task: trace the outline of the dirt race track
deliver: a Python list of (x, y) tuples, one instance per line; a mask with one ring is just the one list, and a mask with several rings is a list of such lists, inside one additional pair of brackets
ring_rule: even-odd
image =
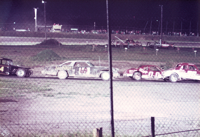
[[(32, 77), (28, 78), (6, 77), (0, 77), (3, 80), (13, 80), (20, 81), (23, 83), (34, 83), (40, 85), (48, 85), (51, 89), (50, 91), (21, 94), (21, 97), (7, 98), (0, 98), (0, 136), (9, 136), (16, 135), (23, 136), (28, 134), (31, 135), (50, 135), (72, 133), (76, 133), (82, 131), (86, 133), (91, 132), (94, 128), (103, 127), (104, 136), (110, 135), (110, 94), (109, 83), (108, 81), (85, 79), (72, 79), (60, 80), (56, 78), (36, 78)], [(156, 121), (156, 130), (158, 134), (169, 132), (198, 129), (200, 128), (200, 123), (199, 114), (200, 106), (199, 102), (200, 96), (200, 83), (192, 81), (179, 82), (175, 83), (159, 81), (133, 81), (128, 78), (114, 80), (113, 88), (114, 94), (114, 107), (115, 129), (116, 134), (120, 136), (125, 135), (135, 136), (136, 135), (150, 135), (151, 133), (150, 117), (155, 117)]]
[[(110, 91), (109, 82), (96, 79), (74, 79), (70, 78), (65, 80), (60, 80), (55, 77), (40, 77), (41, 70), (44, 66), (39, 64), (35, 65), (30, 62), (29, 57), (35, 55), (44, 48), (16, 47), (11, 48), (6, 46), (1, 48), (1, 54), (13, 58), (16, 62), (21, 59), (24, 64), (28, 63), (32, 65), (34, 73), (30, 78), (21, 78), (5, 76), (0, 76), (0, 91), (10, 91), (5, 93), (9, 97), (0, 97), (0, 136), (52, 136), (52, 135), (72, 137), (72, 135), (77, 137), (91, 135), (93, 129), (103, 127), (103, 136), (110, 136)], [(172, 134), (179, 136), (200, 136), (200, 119), (199, 115), (200, 105), (199, 101), (200, 97), (200, 82), (188, 81), (174, 83), (161, 81), (133, 81), (128, 78), (114, 79), (113, 91), (114, 97), (114, 108), (115, 130), (116, 136), (147, 136), (151, 134), (151, 127), (150, 118), (155, 117), (156, 121), (155, 128), (156, 134), (162, 134), (171, 132), (188, 131), (178, 134)], [(90, 58), (95, 57), (93, 63), (98, 66), (100, 55), (92, 52), (83, 52), (68, 48), (62, 48), (51, 48), (62, 57), (71, 58), (78, 57), (81, 53), (81, 58), (86, 57)], [(123, 61), (119, 62), (113, 61), (113, 67), (118, 67), (122, 72), (128, 68), (137, 66), (142, 62)], [(198, 56), (194, 57), (193, 52), (184, 57), (193, 60), (198, 60)], [(107, 59), (107, 52), (101, 51), (101, 59), (105, 56)], [(153, 64), (160, 66), (160, 62), (147, 62)], [(120, 59), (126, 54), (117, 54)], [(141, 54), (139, 58), (143, 57), (143, 50), (137, 55)], [(108, 63), (101, 60), (101, 66)], [(60, 64), (64, 60), (60, 60), (55, 63)], [(53, 65), (50, 61), (46, 66)], [(176, 53), (178, 58), (182, 58), (180, 51), (179, 57)], [(196, 130), (195, 133), (187, 130)], [(148, 57), (153, 57), (149, 55)], [(166, 64), (166, 62), (161, 63)]]

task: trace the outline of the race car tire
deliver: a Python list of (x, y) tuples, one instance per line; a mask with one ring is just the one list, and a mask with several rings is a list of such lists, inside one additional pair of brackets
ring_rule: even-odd
[(162, 80), (166, 81), (164, 82), (167, 82), (169, 80), (166, 78)]
[(169, 80), (172, 82), (177, 82), (178, 80), (178, 74), (174, 73), (170, 75)]
[(142, 76), (140, 72), (135, 72), (133, 75), (133, 79), (137, 80), (137, 81), (141, 80)]
[(103, 72), (101, 75), (101, 79), (106, 81), (110, 79), (110, 74), (107, 72)]
[(30, 77), (31, 73), (32, 74), (34, 73), (30, 70), (29, 69), (26, 73), (26, 77)]
[(68, 73), (66, 71), (62, 70), (58, 72), (58, 78), (61, 79), (66, 79), (68, 77)]
[(16, 71), (16, 75), (19, 77), (25, 77), (26, 73), (24, 69), (20, 68)]

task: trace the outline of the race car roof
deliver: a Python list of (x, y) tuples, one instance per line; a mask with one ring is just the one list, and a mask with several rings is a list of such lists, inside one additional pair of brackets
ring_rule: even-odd
[(138, 66), (140, 67), (157, 67), (159, 66), (153, 65), (143, 65), (145, 64)]
[(7, 60), (12, 61), (12, 59), (4, 58), (0, 57), (0, 60)]
[(71, 60), (67, 61), (59, 65), (62, 65), (69, 62), (75, 63), (76, 62), (91, 62), (88, 60)]
[(185, 63), (177, 63), (180, 65), (196, 65), (192, 63), (187, 63), (183, 62)]

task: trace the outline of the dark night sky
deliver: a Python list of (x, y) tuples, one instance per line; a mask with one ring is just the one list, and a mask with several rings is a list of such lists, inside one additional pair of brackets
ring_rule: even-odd
[[(156, 24), (156, 20), (160, 20), (161, 9), (158, 5), (163, 5), (163, 27), (167, 20), (169, 25), (173, 22), (180, 26), (180, 22), (183, 21), (183, 27), (189, 24), (191, 20), (193, 28), (197, 27), (197, 22), (200, 16), (200, 0), (110, 0), (110, 13), (111, 25), (117, 26), (140, 27), (144, 27), (147, 21), (153, 20), (153, 24)], [(95, 21), (97, 26), (106, 26), (106, 0), (47, 0), (46, 7), (47, 24), (51, 25), (54, 23), (58, 23), (64, 25), (93, 25)], [(44, 6), (41, 2), (41, 0), (0, 0), (0, 22), (1, 24), (17, 22), (15, 23), (23, 23), (34, 24), (34, 13), (33, 8), (38, 6), (38, 24), (44, 23)]]

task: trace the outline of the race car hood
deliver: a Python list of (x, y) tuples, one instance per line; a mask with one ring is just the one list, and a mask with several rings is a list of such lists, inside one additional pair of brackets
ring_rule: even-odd
[(32, 68), (27, 67), (17, 66), (19, 65), (15, 66), (17, 65), (12, 65), (12, 67), (17, 68), (30, 69)]
[(169, 69), (163, 71), (171, 71), (176, 69), (173, 68), (171, 68)]
[(130, 68), (132, 69), (127, 69), (127, 70), (123, 72), (125, 73), (134, 73), (132, 72), (139, 70), (135, 68)]

